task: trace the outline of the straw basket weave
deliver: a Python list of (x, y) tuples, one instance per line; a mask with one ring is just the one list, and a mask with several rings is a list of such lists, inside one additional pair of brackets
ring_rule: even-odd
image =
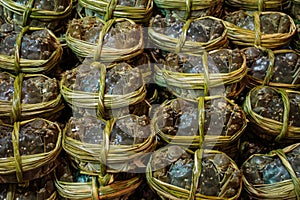
[[(81, 174), (76, 171), (67, 164), (63, 167), (62, 164), (57, 169), (54, 174), (54, 181), (57, 192), (61, 198), (76, 200), (89, 199), (117, 199), (123, 197), (127, 197), (131, 194), (140, 186), (142, 182), (142, 178), (138, 175), (120, 179), (118, 181), (118, 176), (123, 176), (119, 174), (112, 174), (108, 173), (103, 176), (94, 176), (86, 174)], [(76, 181), (76, 176), (83, 176), (85, 180)], [(72, 176), (72, 180), (66, 179), (66, 175)], [(61, 162), (62, 163), (67, 162), (65, 160)], [(64, 173), (62, 175), (59, 173)]]
[[(271, 151), (267, 154), (255, 154), (249, 157), (243, 164), (241, 170), (249, 165), (252, 159), (254, 163), (261, 160), (262, 166), (259, 170), (261, 174), (266, 169), (264, 160), (268, 160), (278, 158), (282, 164), (284, 168), (290, 176), (290, 178), (286, 180), (278, 182), (275, 182), (271, 184), (263, 183), (259, 184), (259, 183), (255, 184), (252, 182), (243, 174), (242, 178), (243, 182), (243, 187), (250, 197), (254, 199), (278, 200), (283, 199), (300, 199), (300, 181), (296, 174), (295, 169), (292, 165), (291, 161), (287, 160), (287, 154), (295, 150), (294, 156), (295, 160), (299, 160), (299, 149), (299, 142), (289, 146), (283, 149), (279, 149)], [(273, 171), (278, 170), (279, 166), (275, 165)], [(279, 172), (283, 176), (283, 172)], [(252, 168), (259, 168), (258, 167), (257, 166)], [(262, 181), (268, 181), (263, 179)]]
[[(4, 55), (5, 54), (0, 54), (0, 67), (1, 69), (16, 73), (22, 72), (25, 73), (46, 73), (48, 72), (56, 66), (60, 62), (63, 51), (60, 43), (58, 39), (54, 34), (53, 32), (47, 29), (43, 28), (35, 28), (27, 26), (22, 28), (21, 32), (17, 36), (15, 48), (14, 52), (15, 52), (14, 56)], [(45, 30), (50, 36), (56, 49), (55, 49), (47, 60), (41, 60), (43, 59), (37, 60), (25, 59), (21, 58), (22, 42), (22, 38), (25, 34), (29, 34), (35, 31), (42, 31), (40, 30)]]
[(76, 38), (72, 37), (70, 31), (70, 25), (66, 33), (66, 42), (68, 46), (78, 57), (83, 58), (94, 58), (95, 61), (108, 62), (122, 61), (130, 59), (135, 57), (143, 52), (144, 43), (143, 36), (142, 28), (140, 25), (136, 25), (139, 33), (138, 43), (130, 48), (122, 48), (118, 49), (109, 47), (103, 45), (105, 36), (112, 26), (113, 26), (117, 23), (124, 22), (128, 22), (134, 25), (137, 23), (129, 19), (124, 18), (112, 19), (105, 22), (97, 17), (92, 17), (88, 16), (80, 19), (79, 21), (87, 20), (88, 21), (89, 19), (94, 20), (98, 23), (104, 24), (101, 30), (98, 38), (97, 43), (93, 43), (89, 42)]
[[(177, 38), (172, 37), (159, 32), (155, 31), (155, 27), (153, 25), (155, 18), (150, 19), (150, 25), (148, 29), (148, 33), (150, 41), (160, 49), (171, 52), (182, 53), (198, 53), (204, 50), (208, 51), (221, 48), (228, 46), (227, 34), (227, 30), (225, 27), (224, 22), (220, 19), (211, 16), (207, 16), (194, 19), (189, 19), (185, 21), (181, 31), (181, 35)], [(207, 42), (202, 42), (188, 41), (186, 38), (188, 30), (189, 30), (190, 24), (196, 21), (204, 20), (205, 19), (210, 19), (214, 21), (219, 21), (224, 27), (222, 34), (218, 37)]]
[[(288, 15), (284, 13), (280, 12), (255, 12), (251, 13), (249, 12), (245, 12), (246, 15), (253, 17), (254, 21), (254, 26), (255, 30), (250, 30), (242, 28), (232, 23), (225, 21), (224, 22), (228, 30), (228, 37), (232, 43), (238, 46), (261, 46), (266, 48), (273, 49), (281, 47), (289, 44), (294, 35), (296, 31), (296, 27), (294, 22), (292, 18)], [(265, 34), (261, 32), (261, 28), (260, 17), (268, 14), (278, 14), (281, 16), (287, 16), (290, 22), (290, 26), (289, 31), (285, 33), (281, 33)], [(239, 10), (235, 12), (240, 12)]]
[(288, 0), (245, 0), (225, 0), (225, 2), (228, 6), (240, 9), (247, 10), (270, 11), (282, 11), (290, 7), (290, 1)]
[(168, 10), (173, 11), (177, 18), (178, 17), (182, 19), (196, 18), (201, 17), (208, 16), (212, 16), (219, 17), (222, 12), (222, 8), (224, 0), (194, 0), (196, 1), (188, 0), (183, 1), (177, 0), (154, 0), (155, 5), (160, 9), (164, 10)]
[[(30, 0), (23, 4), (13, 0), (7, 0), (3, 1), (0, 1), (0, 5), (2, 6), (2, 14), (7, 22), (12, 23), (16, 23), (22, 26), (41, 27), (46, 27), (54, 32), (58, 31), (64, 27), (63, 22), (65, 22), (67, 18), (72, 12), (73, 0), (67, 0), (63, 1), (53, 0), (54, 4), (58, 4), (53, 7), (54, 10), (47, 10), (40, 7), (38, 8), (35, 4), (35, 0)], [(44, 4), (49, 6), (52, 2), (45, 1)], [(63, 2), (67, 5), (58, 5)], [(63, 10), (59, 10), (63, 8)]]
[(152, 14), (153, 8), (153, 2), (154, 1), (150, 0), (145, 1), (145, 5), (139, 5), (135, 6), (123, 5), (118, 4), (118, 0), (104, 1), (106, 0), (78, 0), (78, 9), (79, 13), (80, 13), (84, 12), (84, 16), (98, 16), (106, 21), (107, 21), (114, 18), (127, 18), (132, 20), (136, 22), (137, 23), (145, 23), (149, 22), (149, 20)]
[[(252, 88), (246, 97), (245, 101), (243, 105), (243, 108), (250, 122), (251, 127), (253, 127), (257, 135), (268, 140), (274, 140), (277, 142), (281, 142), (286, 143), (295, 141), (300, 139), (300, 127), (290, 125), (290, 119), (289, 117), (291, 110), (289, 95), (295, 95), (295, 98), (299, 97), (300, 92), (291, 90), (286, 90), (278, 88), (275, 88), (267, 86), (259, 86)], [(263, 93), (270, 94), (264, 91), (269, 90), (279, 95), (282, 99), (283, 106), (283, 110), (282, 121), (277, 120), (266, 117), (258, 114), (265, 108), (257, 107), (256, 113), (253, 109), (252, 106), (254, 100), (252, 99), (261, 93), (265, 92)], [(269, 99), (272, 99), (272, 96), (270, 95)]]
[[(189, 200), (212, 199), (210, 200), (233, 199), (238, 199), (241, 192), (242, 186), (242, 180), (240, 172), (235, 162), (231, 159), (225, 154), (221, 152), (212, 150), (200, 149), (196, 150), (192, 155), (194, 161), (192, 171), (190, 175), (192, 177), (191, 180), (191, 184), (189, 188), (184, 188), (177, 186), (171, 184), (167, 182), (168, 178), (163, 178), (164, 170), (175, 163), (175, 161), (181, 160), (180, 155), (176, 155), (176, 152), (168, 152), (175, 148), (168, 146), (162, 148), (157, 150), (153, 153), (147, 166), (146, 176), (149, 186), (156, 191), (161, 198), (167, 200), (180, 200), (185, 199)], [(213, 188), (217, 186), (209, 186), (199, 181), (207, 176), (203, 173), (202, 175), (202, 170), (205, 170), (202, 165), (203, 165), (203, 159), (213, 160), (215, 157), (226, 159), (228, 162), (223, 166), (222, 170), (228, 171), (227, 177), (225, 179), (227, 180), (221, 180), (223, 186), (218, 196), (200, 194), (199, 189), (203, 186)], [(236, 189), (229, 195), (227, 192), (232, 188), (227, 188), (234, 182)], [(167, 154), (167, 158), (162, 154)], [(162, 166), (162, 167), (157, 169), (157, 166)], [(186, 177), (186, 181), (190, 177)], [(225, 195), (228, 195), (226, 198)], [(215, 177), (211, 177), (212, 179)]]
[[(44, 119), (35, 118), (27, 121), (15, 122), (13, 126), (11, 125), (4, 125), (2, 126), (13, 127), (13, 131), (11, 135), (13, 143), (13, 150), (14, 156), (10, 157), (5, 157), (0, 159), (0, 183), (23, 183), (35, 179), (40, 178), (48, 174), (54, 170), (57, 165), (56, 159), (59, 154), (61, 150), (61, 144), (62, 132), (58, 124)], [(20, 132), (21, 128), (34, 120), (41, 120), (46, 123), (56, 128), (57, 132), (57, 140), (55, 145), (52, 150), (47, 152), (29, 155), (21, 155), (19, 148), (19, 140), (24, 140), (24, 138), (20, 138)]]
[[(46, 79), (51, 79), (45, 75), (39, 74), (23, 74), (21, 73), (16, 76), (10, 74), (5, 72), (2, 73), (7, 74), (14, 79), (14, 83), (13, 88), (14, 88), (13, 97), (11, 101), (5, 100), (0, 100), (0, 119), (6, 123), (13, 123), (17, 121), (21, 121), (31, 119), (34, 117), (41, 117), (50, 120), (54, 120), (58, 118), (57, 113), (63, 109), (64, 107), (62, 100), (61, 94), (58, 92), (56, 97), (50, 101), (37, 103), (22, 103), (22, 96), (26, 94), (22, 94), (22, 88), (23, 80), (25, 79), (38, 77), (42, 77)], [(58, 86), (58, 81), (57, 84)]]
[[(191, 56), (195, 58), (199, 58), (199, 63), (202, 63), (203, 67), (203, 73), (187, 73), (179, 72), (174, 70), (172, 66), (168, 66), (168, 60), (163, 64), (158, 64), (158, 60), (154, 66), (154, 79), (158, 85), (163, 87), (167, 87), (173, 94), (181, 98), (195, 100), (200, 96), (206, 95), (210, 95), (210, 91), (220, 94), (221, 91), (224, 96), (230, 98), (234, 98), (238, 96), (245, 86), (244, 79), (247, 73), (246, 59), (243, 53), (242, 55), (242, 62), (238, 68), (232, 71), (229, 70), (231, 62), (230, 57), (233, 53), (233, 51), (228, 49), (224, 49), (220, 50), (215, 50), (208, 52), (204, 52), (200, 55), (192, 55), (194, 54), (187, 55), (187, 60)], [(228, 73), (218, 72), (217, 73), (209, 72), (214, 69), (209, 69), (209, 65), (211, 62), (208, 61), (208, 57), (212, 58), (213, 54), (224, 51), (229, 53)], [(192, 65), (196, 65), (194, 62)]]

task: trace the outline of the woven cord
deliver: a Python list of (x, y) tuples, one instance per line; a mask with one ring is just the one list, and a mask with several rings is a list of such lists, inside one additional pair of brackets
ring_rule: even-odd
[(208, 96), (209, 94), (209, 84), (210, 80), (209, 82), (210, 79), (208, 65), (208, 55), (207, 51), (204, 50), (202, 56), (202, 60), (204, 71), (204, 86), (203, 84), (204, 90), (204, 96)]
[(105, 93), (106, 73), (106, 68), (104, 64), (98, 62), (94, 62), (95, 66), (96, 65), (97, 69), (100, 69), (100, 79), (98, 95), (97, 115), (97, 117), (100, 119), (105, 119), (105, 107), (104, 103)]
[(107, 21), (111, 19), (112, 19), (113, 13), (117, 5), (118, 0), (110, 0), (106, 7), (106, 12), (104, 18), (105, 21)]
[(105, 93), (106, 73), (106, 69), (105, 65), (99, 62), (101, 59), (101, 55), (104, 37), (109, 30), (115, 22), (115, 18), (111, 20), (107, 21), (104, 25), (99, 35), (98, 41), (97, 48), (94, 55), (94, 60), (93, 64), (95, 65), (96, 69), (100, 69), (100, 85), (98, 93), (98, 97), (97, 116), (99, 118), (105, 118), (105, 110), (104, 99)]
[(202, 149), (197, 149), (194, 154), (194, 165), (192, 173), (192, 177), (191, 188), (189, 195), (188, 200), (195, 200), (196, 193), (198, 186), (198, 182), (199, 184), (200, 177), (202, 170), (202, 165), (203, 151), (205, 151), (201, 148)]
[(194, 165), (192, 175), (191, 189), (190, 190), (188, 200), (194, 200), (196, 195), (196, 193), (198, 186), (199, 181), (202, 170), (202, 161), (204, 145), (205, 136), (204, 131), (205, 114), (204, 101), (205, 101), (204, 97), (199, 97), (198, 100), (198, 119), (199, 139), (199, 149), (196, 150), (194, 154)]
[(269, 85), (269, 83), (273, 75), (274, 69), (275, 56), (272, 50), (268, 49), (264, 50), (267, 51), (268, 55), (269, 61), (268, 69), (267, 69), (263, 83), (263, 86), (268, 85)]
[(300, 198), (300, 182), (297, 176), (288, 160), (285, 154), (282, 149), (278, 149), (270, 152), (271, 154), (275, 153), (280, 159), (282, 163), (290, 175), (294, 186), (294, 191), (297, 199), (299, 200)]
[(258, 11), (261, 12), (265, 10), (265, 2), (264, 1), (266, 0), (258, 0)]
[(19, 150), (19, 138), (20, 126), (20, 122), (15, 122), (14, 124), (14, 128), (12, 134), (13, 149), (15, 162), (16, 172), (17, 181), (20, 183), (24, 182), (23, 181), (22, 164), (22, 161), (21, 156)]
[(15, 199), (16, 187), (18, 186), (15, 184), (9, 184), (8, 187), (8, 191), (6, 195), (6, 199)]
[(280, 89), (276, 89), (276, 91), (280, 93), (283, 101), (284, 107), (283, 119), (281, 132), (280, 133), (275, 139), (276, 142), (278, 142), (284, 138), (286, 137), (288, 131), (289, 121), (290, 106), (290, 102), (288, 96), (288, 95), (284, 90)]
[(103, 141), (101, 150), (100, 155), (100, 173), (98, 178), (99, 184), (100, 187), (108, 184), (110, 180), (112, 175), (107, 173), (106, 174), (107, 158), (109, 150), (109, 142), (110, 134), (114, 125), (115, 121), (115, 119), (113, 118), (109, 120), (108, 120), (102, 134), (103, 134)]
[(205, 135), (204, 131), (205, 115), (205, 97), (199, 97), (198, 100), (198, 121), (199, 137), (199, 148), (202, 149), (204, 145)]
[(22, 84), (24, 76), (23, 72), (17, 75), (15, 78), (14, 85), (14, 92), (12, 102), (11, 122), (12, 125), (13, 123), (21, 120), (22, 102), (21, 104), (22, 94)]
[(92, 177), (91, 186), (92, 187), (91, 192), (92, 200), (99, 200), (99, 194), (98, 189), (99, 187), (97, 179), (95, 176)]
[(35, 0), (29, 0), (26, 5), (25, 8), (23, 15), (23, 19), (22, 24), (23, 27), (27, 26), (28, 19), (32, 11), (32, 10), (34, 3)]
[(188, 20), (190, 18), (191, 14), (192, 0), (186, 0), (186, 9), (185, 18), (183, 19)]
[(254, 42), (254, 46), (258, 47), (261, 46), (261, 36), (260, 21), (260, 12), (254, 12), (253, 16), (254, 18), (255, 35)]
[(20, 55), (21, 49), (22, 39), (24, 34), (29, 30), (29, 26), (25, 26), (27, 27), (23, 27), (21, 31), (18, 35), (16, 39), (15, 52), (14, 62), (14, 66), (16, 74), (20, 73), (21, 71), (20, 63), (21, 53)]
[(187, 31), (188, 31), (190, 25), (193, 20), (192, 19), (188, 19), (185, 23), (183, 27), (182, 28), (182, 32), (177, 41), (177, 43), (175, 47), (175, 53), (178, 53), (176, 54), (180, 53), (183, 46), (186, 40)]
[(105, 23), (99, 35), (97, 46), (97, 48), (94, 55), (94, 61), (99, 61), (101, 60), (101, 56), (103, 44), (103, 41), (106, 34), (115, 22), (115, 19), (112, 19), (106, 22)]

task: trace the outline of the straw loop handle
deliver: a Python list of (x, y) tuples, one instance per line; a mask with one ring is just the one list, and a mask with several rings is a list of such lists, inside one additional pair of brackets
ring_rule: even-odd
[(94, 178), (93, 176), (91, 182), (92, 186), (91, 184), (92, 189), (91, 190), (91, 194), (92, 200), (99, 200), (99, 196), (98, 192), (99, 186), (97, 180), (97, 179), (94, 175)]
[(109, 142), (110, 134), (114, 125), (115, 121), (115, 119), (113, 118), (109, 120), (108, 120), (102, 134), (103, 134), (103, 140), (102, 147), (100, 153), (100, 173), (98, 177), (98, 182), (99, 180), (100, 187), (103, 186), (107, 185), (111, 179), (112, 174), (107, 174), (106, 172), (107, 162), (107, 158), (109, 150)]
[(104, 23), (104, 25), (101, 31), (100, 32), (97, 45), (96, 48), (94, 56), (94, 61), (100, 61), (101, 57), (102, 50), (104, 38), (106, 34), (110, 29), (115, 22), (115, 19), (112, 19)]
[(106, 12), (104, 18), (105, 21), (107, 21), (111, 19), (112, 19), (113, 13), (117, 5), (118, 0), (110, 0), (106, 7)]
[(275, 56), (272, 50), (268, 49), (264, 50), (267, 51), (269, 60), (268, 69), (267, 69), (263, 83), (263, 85), (269, 85), (269, 83), (273, 75), (274, 70)]
[(202, 149), (197, 149), (194, 154), (194, 165), (192, 173), (191, 190), (190, 188), (188, 200), (193, 200), (197, 199), (195, 198), (199, 182), (201, 173), (202, 171), (202, 165), (203, 151), (205, 151), (201, 148)]
[(106, 75), (106, 67), (103, 63), (95, 62), (94, 62), (96, 69), (100, 69), (100, 79), (98, 95), (98, 100), (97, 113), (97, 117), (100, 119), (104, 119), (105, 117), (105, 107), (104, 103), (105, 93)]
[(23, 72), (17, 75), (15, 78), (14, 85), (14, 90), (12, 102), (11, 122), (12, 124), (17, 121), (19, 121), (21, 120), (22, 102), (22, 84), (24, 76)]
[(23, 27), (27, 25), (28, 19), (32, 11), (32, 9), (34, 5), (35, 0), (29, 0), (26, 5), (25, 8), (25, 10), (23, 14), (23, 18), (22, 25)]
[(276, 91), (280, 93), (283, 101), (284, 109), (283, 117), (282, 128), (280, 133), (275, 139), (276, 142), (278, 142), (284, 138), (286, 137), (288, 130), (289, 122), (290, 104), (290, 103), (287, 92), (286, 92), (282, 89), (276, 89)]
[(23, 27), (21, 31), (18, 35), (16, 39), (15, 49), (14, 62), (14, 66), (16, 74), (20, 73), (21, 69), (20, 65), (21, 53), (20, 53), (21, 51), (22, 39), (25, 33), (29, 30), (29, 26), (25, 26), (27, 27)]
[(192, 0), (186, 0), (186, 9), (185, 18), (183, 19), (188, 20), (190, 18), (191, 14)]
[(261, 35), (260, 20), (260, 12), (254, 12), (253, 16), (254, 18), (254, 25), (255, 31), (254, 46), (259, 46), (257, 47), (261, 46)]
[(208, 55), (207, 51), (204, 50), (202, 56), (202, 60), (204, 71), (204, 86), (203, 84), (204, 90), (204, 96), (208, 96), (209, 94), (209, 81), (210, 79), (208, 65)]
[(19, 150), (19, 138), (20, 126), (20, 122), (15, 122), (12, 134), (13, 149), (15, 162), (16, 172), (17, 181), (20, 183), (24, 182), (23, 181), (22, 165), (22, 161), (21, 156)]
[(175, 53), (178, 53), (176, 54), (180, 53), (183, 46), (186, 40), (187, 31), (188, 31), (190, 25), (193, 20), (192, 19), (188, 19), (185, 23), (183, 27), (182, 28), (182, 32), (177, 41), (177, 43), (175, 47)]
[(260, 12), (264, 11), (265, 7), (265, 0), (258, 0), (258, 11)]

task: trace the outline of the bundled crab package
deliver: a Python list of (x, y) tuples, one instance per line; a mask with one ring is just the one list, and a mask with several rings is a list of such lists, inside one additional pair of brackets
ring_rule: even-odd
[(289, 45), (293, 37), (296, 32), (296, 26), (292, 18), (288, 14), (281, 12), (273, 12), (269, 11), (261, 12), (248, 12), (240, 10), (228, 14), (224, 16), (224, 22), (228, 31), (228, 37), (231, 42), (236, 45), (241, 47), (254, 46), (254, 45), (261, 46), (267, 48), (274, 49)]
[(173, 14), (176, 18), (187, 20), (191, 18), (195, 18), (207, 16), (212, 16), (219, 17), (222, 13), (224, 0), (197, 0), (193, 1), (189, 0), (185, 1), (175, 0), (154, 0), (155, 5), (159, 8), (162, 13), (169, 13)]
[(0, 120), (5, 123), (13, 123), (13, 122), (31, 119), (34, 117), (40, 117), (51, 120), (56, 120), (59, 116), (60, 111), (64, 108), (61, 95), (59, 89), (59, 84), (58, 80), (54, 78), (50, 78), (44, 75), (40, 74), (23, 74), (21, 73), (16, 76), (5, 72), (0, 72)]
[(107, 199), (122, 199), (132, 194), (141, 184), (143, 180), (142, 172), (144, 173), (149, 159), (149, 155), (156, 147), (156, 138), (150, 127), (150, 119), (146, 116), (127, 115), (122, 117), (113, 119), (106, 121), (98, 119), (94, 117), (71, 117), (64, 130), (63, 142), (63, 146), (69, 161), (66, 163), (71, 167), (65, 167), (61, 170), (56, 171), (56, 185), (59, 195), (65, 198), (80, 199), (84, 198)]
[(108, 65), (98, 62), (91, 62), (86, 60), (86, 62), (84, 62), (75, 68), (67, 71), (62, 74), (61, 84), (61, 92), (66, 102), (72, 107), (73, 111), (82, 115), (88, 114), (94, 116), (107, 119), (113, 117), (119, 116), (127, 112), (128, 115), (130, 105), (136, 105), (144, 100), (146, 95), (146, 90), (142, 75), (139, 68), (134, 68), (126, 62), (114, 63)]
[(10, 23), (14, 23), (22, 26), (41, 27), (46, 27), (52, 31), (57, 32), (61, 30), (65, 26), (69, 16), (70, 16), (72, 11), (73, 1), (71, 0), (48, 0), (50, 1), (42, 0), (8, 0), (0, 2), (0, 13), (4, 20)]
[(70, 21), (66, 35), (66, 42), (68, 46), (78, 57), (83, 58), (92, 58), (96, 61), (107, 62), (112, 63), (110, 62), (122, 61), (130, 59), (135, 57), (139, 55), (143, 52), (144, 44), (143, 34), (142, 30), (142, 26), (137, 24), (133, 21), (129, 19), (125, 18), (112, 19), (105, 22), (101, 18), (90, 16), (89, 16), (78, 19), (75, 18)]
[(299, 55), (296, 51), (288, 49), (275, 50), (273, 51), (269, 49), (254, 47), (249, 47), (242, 50), (246, 56), (248, 71), (246, 82), (248, 86), (252, 88), (256, 86), (263, 85), (267, 85), (273, 87), (277, 87), (296, 90), (299, 89), (300, 79), (299, 75), (300, 65)]
[(108, 121), (101, 120), (94, 117), (71, 117), (64, 130), (63, 145), (64, 149), (79, 169), (88, 174), (96, 175), (102, 172), (104, 167), (107, 173), (128, 172), (134, 172), (141, 173), (145, 168), (148, 157), (148, 152), (151, 152), (156, 146), (156, 139), (153, 132), (150, 128), (150, 119), (146, 116), (127, 115), (122, 117), (112, 119)]
[(248, 194), (250, 198), (257, 199), (296, 199), (300, 197), (299, 190), (299, 171), (300, 151), (299, 142), (282, 149), (273, 150), (266, 154), (255, 154), (249, 157), (242, 165), (241, 169), (243, 173), (243, 183), (244, 187)]
[(198, 200), (203, 199), (237, 199), (241, 193), (242, 185), (242, 175), (234, 161), (229, 158), (226, 154), (218, 151), (198, 149), (193, 153), (189, 153), (179, 146), (168, 145), (157, 150), (153, 153), (147, 167), (146, 175), (147, 181), (151, 188), (157, 192), (162, 199), (194, 199)]
[(106, 199), (112, 199), (116, 200), (129, 199), (129, 196), (133, 194), (141, 185), (143, 180), (140, 174), (132, 173), (121, 173), (92, 175), (84, 173), (81, 173), (81, 171), (73, 167), (67, 159), (63, 158), (60, 163), (59, 167), (55, 171), (55, 186), (60, 199)]
[(22, 72), (25, 73), (48, 73), (52, 69), (58, 65), (61, 60), (62, 52), (62, 48), (60, 42), (53, 32), (48, 29), (44, 28), (36, 28), (27, 26), (25, 27), (21, 27), (14, 24), (2, 23), (0, 31), (0, 69), (16, 73)]
[(237, 49), (232, 50), (230, 49), (223, 49), (217, 50), (206, 52), (205, 51), (198, 55), (192, 54), (175, 53), (158, 50), (154, 50), (152, 53), (153, 57), (156, 61), (154, 65), (154, 79), (158, 85), (166, 88), (175, 95), (182, 98), (194, 100), (201, 96), (208, 95), (223, 95), (229, 98), (236, 98), (245, 87), (244, 78), (247, 73), (246, 59), (243, 53)]
[[(248, 11), (284, 11), (282, 12), (289, 11), (289, 10), (291, 6), (291, 1), (287, 0), (278, 0), (266, 1), (262, 1), (242, 0), (225, 0), (225, 5), (235, 9), (247, 10)], [(294, 0), (292, 1), (296, 1), (298, 0)]]
[(56, 159), (61, 150), (61, 144), (62, 132), (58, 124), (41, 118), (36, 118), (26, 121), (16, 122), (12, 125), (0, 124), (0, 157), (1, 155), (0, 164), (0, 183), (23, 183), (46, 176), (56, 168), (58, 163)]
[[(208, 97), (197, 102), (192, 102), (181, 99), (175, 99), (166, 101), (156, 109), (152, 120), (153, 130), (165, 141), (170, 144), (175, 144), (186, 148), (195, 149), (200, 148), (200, 142), (203, 142), (204, 148), (216, 149), (226, 153), (232, 157), (235, 157), (237, 152), (237, 142), (246, 127), (247, 124), (245, 115), (242, 109), (236, 104), (235, 104), (224, 97)], [(200, 139), (205, 135), (205, 140)]]
[(77, 10), (81, 15), (86, 16), (96, 16), (106, 21), (115, 18), (127, 18), (132, 20), (138, 23), (143, 23), (147, 24), (152, 14), (154, 4), (152, 0), (114, 0), (110, 1), (100, 0), (78, 0)]
[(221, 19), (210, 16), (206, 16), (193, 19), (188, 19), (187, 21), (179, 19), (174, 16), (170, 14), (164, 15), (157, 14), (157, 15), (152, 17), (150, 21), (150, 25), (148, 29), (148, 35), (151, 42), (157, 47), (162, 50), (179, 53), (196, 53), (201, 52), (205, 49), (207, 51), (222, 48), (228, 46), (227, 34), (227, 30), (224, 23)]
[(257, 86), (250, 91), (247, 95), (244, 103), (243, 108), (250, 122), (249, 124), (253, 129), (258, 136), (262, 138), (266, 139), (270, 141), (274, 141), (284, 143), (291, 143), (296, 142), (299, 138), (299, 130), (300, 123), (299, 116), (299, 103), (300, 95), (299, 91), (287, 90), (265, 86)]

